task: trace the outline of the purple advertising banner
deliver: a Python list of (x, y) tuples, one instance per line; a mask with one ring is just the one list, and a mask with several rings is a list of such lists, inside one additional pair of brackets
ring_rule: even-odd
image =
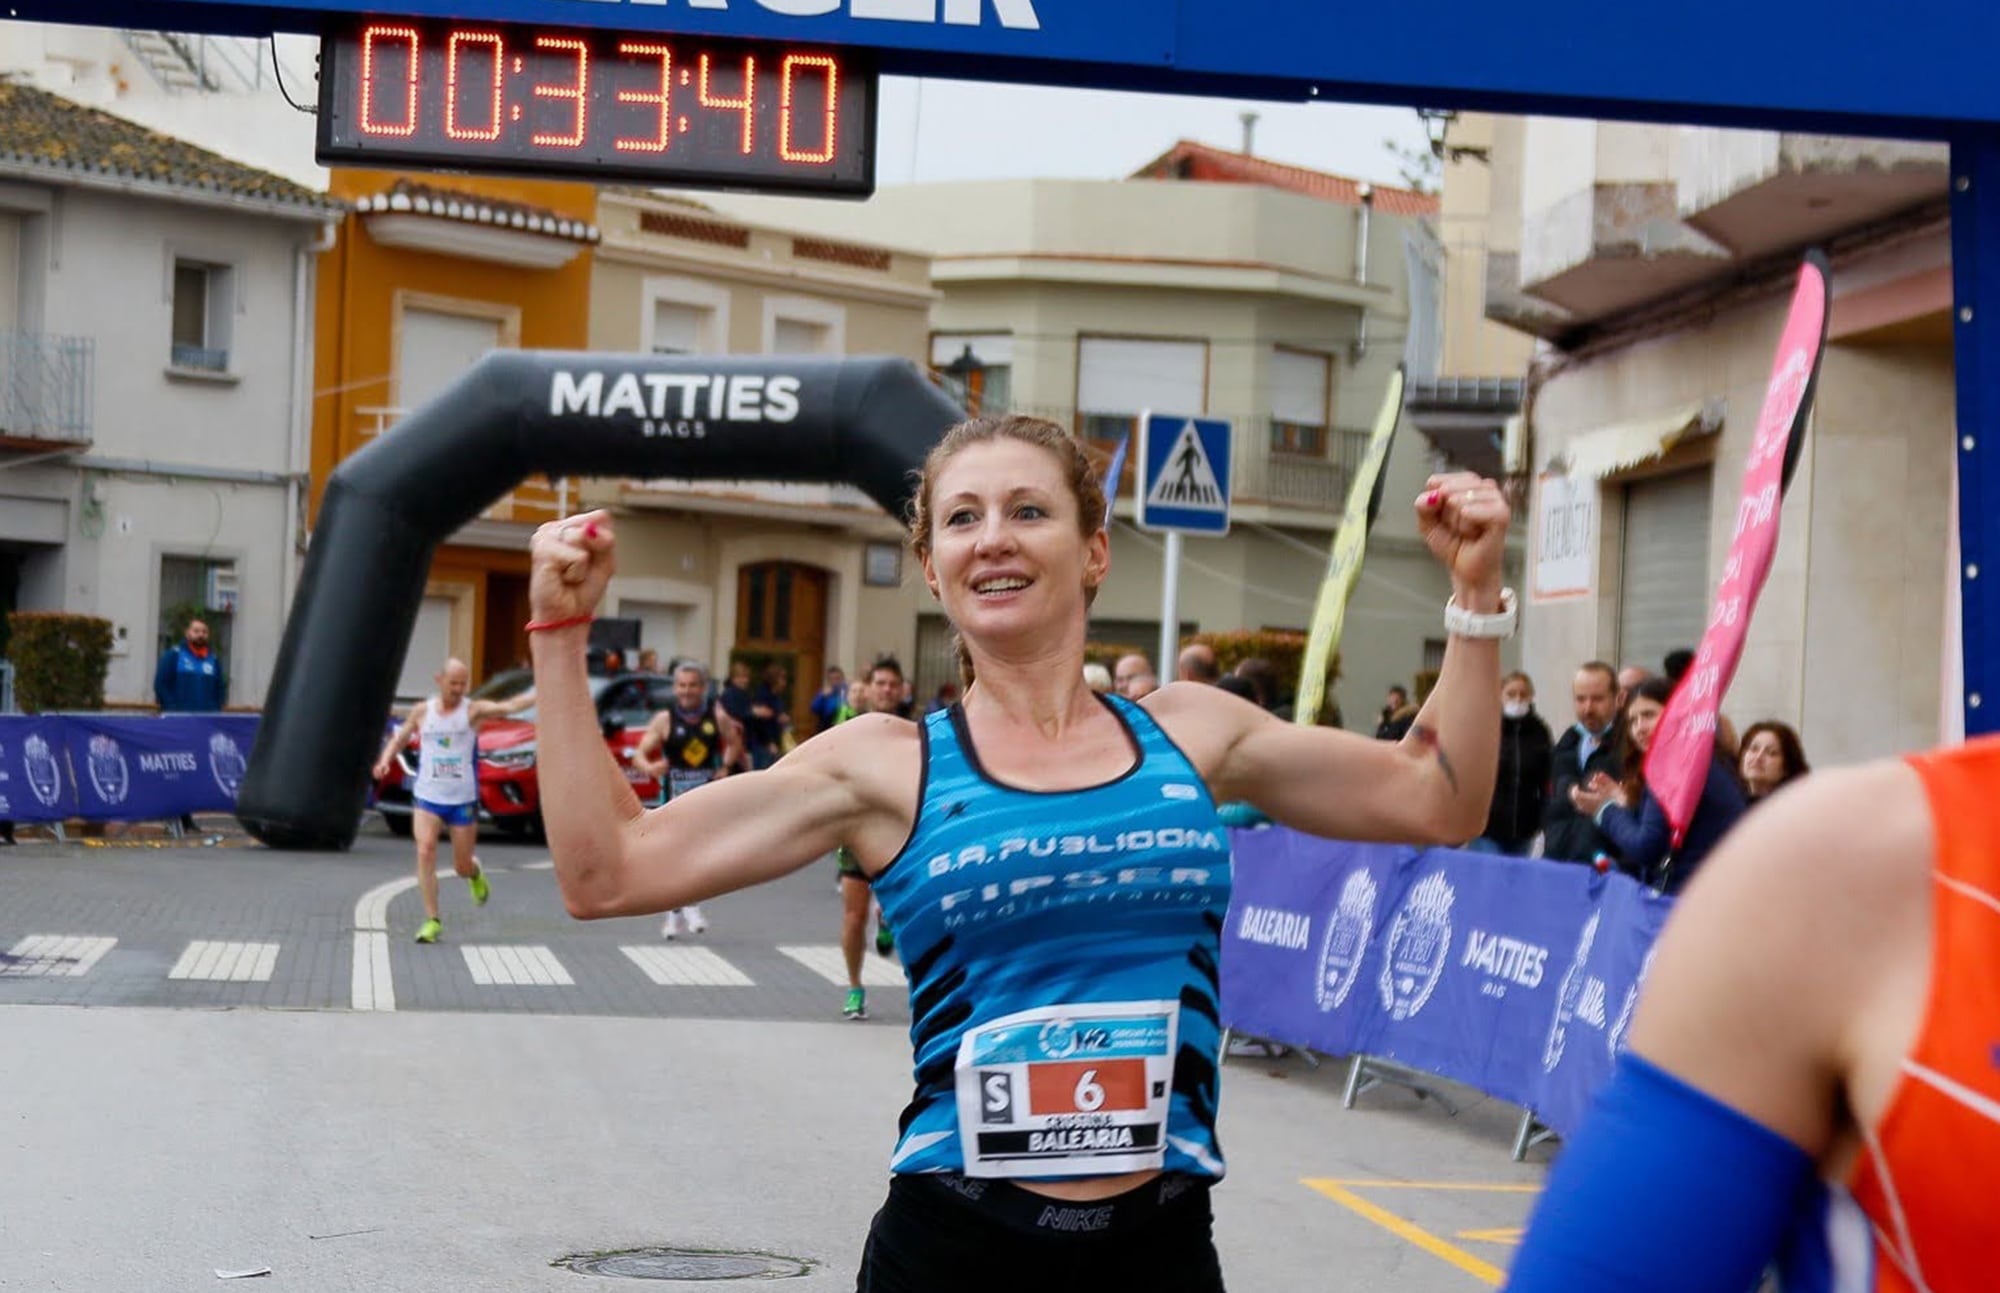
[(232, 811), (259, 723), (255, 716), (205, 714), (152, 716), (64, 715), (68, 748), (80, 816), (93, 820), (139, 820), (172, 819), (189, 812)]
[(1233, 832), (1236, 887), (1222, 945), (1223, 1023), (1233, 1030), (1337, 1055), (1366, 1054), (1449, 1078), (1529, 1109), (1557, 1131), (1571, 1130), (1612, 1068), (1654, 937), (1672, 904), (1622, 875), (1570, 864), (1465, 852), (1336, 842), (1275, 828)]
[(68, 773), (66, 720), (59, 716), (24, 716), (0, 715), (0, 819), (23, 823), (61, 821), (78, 815), (74, 784)]
[(232, 812), (261, 720), (258, 715), (181, 714), (157, 716), (84, 714), (0, 715), (0, 818), (20, 822), (49, 822), (78, 818), (97, 821), (173, 820), (192, 812)]

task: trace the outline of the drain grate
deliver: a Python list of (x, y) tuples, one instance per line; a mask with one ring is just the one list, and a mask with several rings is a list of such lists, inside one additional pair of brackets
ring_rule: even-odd
[(807, 1262), (755, 1253), (702, 1251), (657, 1247), (602, 1254), (580, 1254), (561, 1259), (554, 1264), (583, 1274), (617, 1278), (663, 1281), (762, 1280), (802, 1277), (809, 1271)]

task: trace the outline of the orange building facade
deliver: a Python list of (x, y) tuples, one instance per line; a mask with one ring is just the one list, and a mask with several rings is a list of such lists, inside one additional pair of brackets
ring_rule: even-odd
[[(599, 240), (594, 186), (456, 176), (421, 179), (388, 171), (334, 170), (329, 191), (352, 205), (335, 246), (320, 262), (312, 438), (312, 517), (335, 467), (380, 436), (397, 434), (404, 415), (422, 406), (493, 348), (586, 349), (589, 343), (593, 248)], [(528, 540), (537, 525), (578, 507), (576, 482), (535, 479), (516, 489), (440, 547), (431, 569), (424, 603), (398, 685), (399, 697), (420, 697), (447, 655), (465, 658), (476, 681), (526, 659)]]

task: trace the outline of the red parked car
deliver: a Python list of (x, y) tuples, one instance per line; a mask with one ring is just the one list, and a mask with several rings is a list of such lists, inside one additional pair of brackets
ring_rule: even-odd
[[(480, 821), (523, 836), (541, 833), (540, 800), (536, 764), (535, 708), (531, 707), (513, 716), (489, 720), (478, 729), (476, 750)], [(621, 673), (590, 678), (590, 687), (607, 743), (641, 799), (649, 801), (658, 794), (658, 782), (632, 766), (631, 758), (652, 715), (673, 705), (672, 677), (660, 674)], [(393, 834), (408, 836), (412, 829), (412, 791), (417, 775), (418, 741), (414, 736), (400, 753), (389, 775), (374, 783), (375, 806)], [(470, 694), (472, 698), (503, 700), (532, 685), (532, 672), (521, 668), (496, 674)]]

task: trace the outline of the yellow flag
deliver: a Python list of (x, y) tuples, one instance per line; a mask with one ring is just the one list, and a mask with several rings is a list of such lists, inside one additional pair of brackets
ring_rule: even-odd
[(1367, 536), (1379, 506), (1382, 475), (1402, 410), (1405, 375), (1400, 364), (1389, 384), (1362, 460), (1350, 485), (1341, 522), (1334, 539), (1327, 570), (1318, 593), (1294, 707), (1296, 723), (1315, 725), (1323, 702), (1325, 677), (1341, 636), (1346, 605), (1358, 577), (1365, 552)]

